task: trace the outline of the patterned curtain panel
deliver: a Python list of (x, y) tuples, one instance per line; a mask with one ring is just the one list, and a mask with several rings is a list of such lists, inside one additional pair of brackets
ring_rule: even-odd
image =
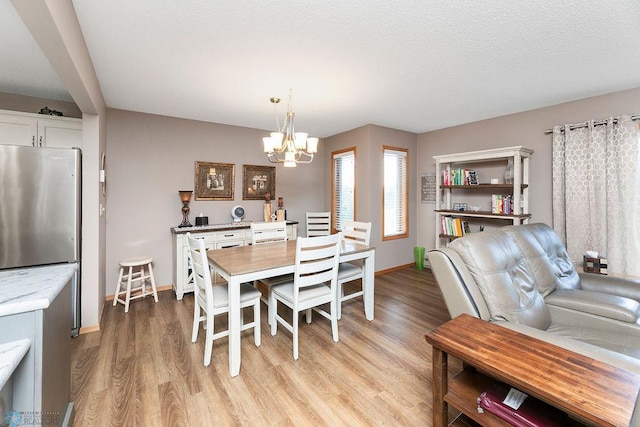
[(586, 127), (568, 125), (556, 126), (553, 131), (553, 227), (565, 243), (571, 259), (576, 263), (581, 263), (585, 251), (592, 250), (607, 258), (609, 272), (640, 276), (640, 195), (640, 134), (637, 123), (628, 116), (609, 118), (606, 124), (596, 126), (592, 120)]

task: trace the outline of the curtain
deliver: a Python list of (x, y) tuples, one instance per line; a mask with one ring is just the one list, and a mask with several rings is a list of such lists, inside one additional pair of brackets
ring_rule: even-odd
[(604, 125), (590, 121), (587, 126), (573, 125), (556, 126), (553, 130), (553, 227), (562, 239), (573, 262), (580, 263), (586, 250), (596, 251), (608, 260), (608, 269), (610, 273), (640, 276), (640, 144), (638, 124), (628, 116), (607, 119)]

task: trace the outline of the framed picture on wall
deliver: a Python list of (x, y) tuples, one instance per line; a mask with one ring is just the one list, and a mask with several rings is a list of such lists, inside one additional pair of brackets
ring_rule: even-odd
[(275, 198), (275, 190), (276, 170), (275, 166), (243, 165), (243, 200), (265, 200), (268, 193), (270, 201)]
[(234, 200), (234, 185), (235, 181), (234, 164), (205, 162), (196, 161), (195, 178), (195, 200)]

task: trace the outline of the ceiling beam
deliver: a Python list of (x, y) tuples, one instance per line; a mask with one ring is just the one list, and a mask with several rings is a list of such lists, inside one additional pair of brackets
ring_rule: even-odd
[(12, 4), (55, 71), (76, 103), (83, 114), (103, 114), (106, 109), (105, 103), (93, 65), (71, 0), (46, 0), (42, 1), (22, 0), (11, 0)]

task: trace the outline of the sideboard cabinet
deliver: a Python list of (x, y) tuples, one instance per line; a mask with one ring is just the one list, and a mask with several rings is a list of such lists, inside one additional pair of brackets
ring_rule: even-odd
[[(193, 275), (188, 254), (188, 246), (186, 235), (189, 231), (195, 237), (204, 239), (206, 250), (227, 248), (250, 244), (252, 240), (251, 235), (250, 222), (238, 222), (240, 223), (219, 224), (204, 226), (182, 227), (174, 227), (170, 229), (173, 235), (173, 288), (177, 299), (181, 300), (185, 293), (194, 291)], [(287, 221), (287, 236), (289, 240), (297, 239), (297, 221)], [(217, 275), (213, 279), (216, 284), (222, 279)]]

